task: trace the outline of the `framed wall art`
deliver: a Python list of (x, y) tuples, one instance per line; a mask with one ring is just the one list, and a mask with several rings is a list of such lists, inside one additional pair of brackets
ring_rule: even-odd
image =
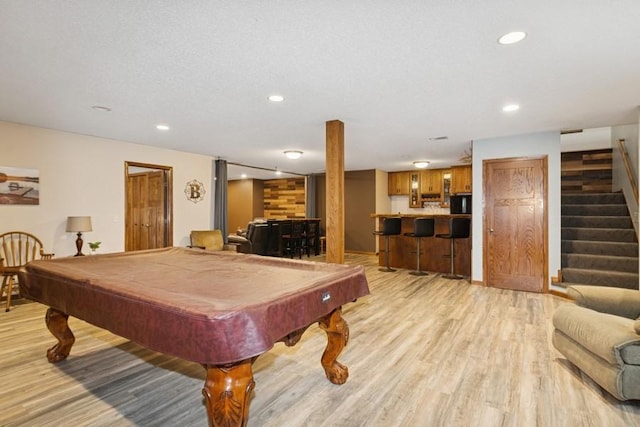
[(195, 179), (186, 183), (184, 191), (186, 198), (192, 202), (197, 203), (203, 200), (206, 193), (203, 183)]
[(0, 166), (0, 205), (39, 205), (39, 170), (34, 169), (16, 168), (12, 167)]

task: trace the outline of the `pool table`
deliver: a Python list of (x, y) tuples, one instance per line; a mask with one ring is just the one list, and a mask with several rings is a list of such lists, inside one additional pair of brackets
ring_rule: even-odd
[(254, 386), (252, 363), (279, 340), (290, 346), (296, 344), (306, 329), (315, 322), (327, 333), (328, 343), (321, 359), (327, 378), (336, 385), (347, 381), (348, 369), (336, 359), (348, 341), (349, 329), (341, 314), (341, 306), (369, 294), (368, 284), (362, 267), (265, 257), (230, 252), (180, 248), (161, 249), (30, 262), (18, 277), (22, 296), (49, 306), (46, 316), (47, 326), (58, 342), (46, 352), (48, 360), (53, 363), (67, 359), (75, 339), (67, 323), (69, 315), (78, 318), (156, 351), (202, 364), (207, 371), (203, 392), (210, 426), (241, 426), (247, 424), (248, 401)]

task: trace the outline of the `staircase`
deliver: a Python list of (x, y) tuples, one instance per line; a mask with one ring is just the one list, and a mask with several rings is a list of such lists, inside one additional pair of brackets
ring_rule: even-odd
[[(571, 161), (565, 161), (565, 153), (562, 158), (561, 232), (561, 282), (556, 284), (565, 287), (572, 284), (579, 284), (618, 287), (633, 289), (639, 289), (638, 258), (638, 242), (623, 194), (610, 192), (611, 186), (611, 167), (601, 166), (594, 175), (593, 161), (583, 161), (587, 166), (587, 172), (579, 173), (575, 153), (566, 153), (571, 156)], [(591, 152), (583, 152), (583, 159), (593, 159)], [(600, 151), (598, 156), (602, 159)]]

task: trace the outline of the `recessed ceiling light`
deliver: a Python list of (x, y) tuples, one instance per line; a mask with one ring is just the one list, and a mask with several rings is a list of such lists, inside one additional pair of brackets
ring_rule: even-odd
[(427, 168), (431, 162), (422, 160), (423, 161), (414, 161), (413, 164), (416, 168), (421, 168), (419, 169)]
[(111, 110), (111, 108), (105, 106), (95, 105), (91, 107), (93, 109), (100, 112), (110, 112)]
[(247, 174), (243, 174), (245, 173), (241, 174), (241, 178), (243, 179), (247, 178)]
[(155, 127), (159, 130), (163, 131), (167, 131), (171, 128), (168, 125), (164, 124), (159, 124)]
[(283, 152), (288, 159), (294, 159), (292, 160), (298, 159), (302, 156), (303, 152), (302, 151), (294, 150), (288, 150)]
[(519, 110), (520, 106), (517, 104), (508, 104), (502, 107), (503, 112), (514, 112), (518, 110)]
[(502, 36), (498, 39), (498, 43), (503, 45), (507, 45), (517, 43), (523, 40), (528, 35), (524, 32), (520, 31), (515, 31), (506, 34)]
[(269, 101), (274, 102), (282, 102), (284, 101), (284, 97), (281, 95), (270, 95), (268, 98)]
[(282, 173), (281, 171), (276, 169), (275, 171), (275, 175), (279, 176), (283, 174)]

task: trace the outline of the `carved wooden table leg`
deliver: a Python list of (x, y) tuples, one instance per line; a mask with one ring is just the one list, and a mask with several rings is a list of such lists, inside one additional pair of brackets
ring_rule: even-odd
[(45, 321), (50, 332), (58, 339), (58, 343), (49, 349), (47, 351), (48, 362), (55, 363), (66, 359), (70, 352), (71, 348), (75, 341), (75, 338), (68, 326), (68, 319), (69, 315), (53, 308), (49, 308), (46, 313)]
[(327, 377), (333, 384), (341, 384), (345, 383), (348, 377), (348, 368), (337, 361), (337, 358), (348, 342), (349, 334), (349, 329), (347, 324), (341, 316), (341, 307), (338, 307), (328, 315), (319, 320), (319, 326), (327, 333), (328, 343), (326, 348), (321, 358), (321, 362)]
[(249, 407), (248, 402), (255, 384), (252, 373), (252, 364), (256, 358), (250, 358), (229, 366), (218, 366), (204, 365), (207, 371), (205, 383), (202, 392), (205, 398), (210, 427), (240, 427), (246, 425)]

